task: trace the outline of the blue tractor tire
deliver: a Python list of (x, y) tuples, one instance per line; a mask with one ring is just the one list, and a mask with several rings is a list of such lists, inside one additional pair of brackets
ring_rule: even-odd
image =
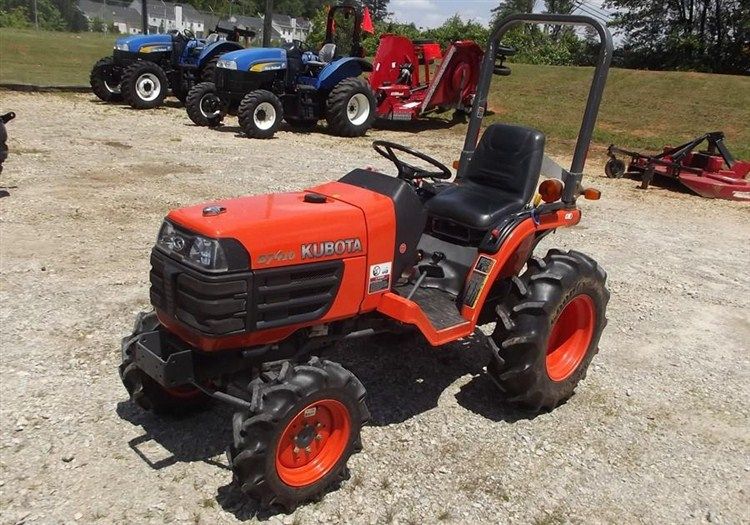
[(327, 99), (326, 112), (326, 121), (331, 132), (335, 135), (345, 137), (357, 137), (365, 135), (374, 123), (377, 113), (377, 103), (373, 92), (369, 84), (362, 78), (347, 78), (338, 83), (331, 91)]
[(162, 105), (169, 88), (169, 83), (166, 74), (158, 64), (152, 62), (139, 60), (128, 66), (124, 71), (122, 76), (121, 91), (125, 102), (135, 109), (150, 109)]
[(101, 100), (105, 102), (120, 102), (122, 98), (120, 87), (121, 81), (121, 69), (114, 67), (113, 57), (109, 56), (101, 59), (95, 63), (90, 74), (90, 85), (94, 94)]
[(242, 100), (239, 106), (238, 113), (238, 118), (240, 126), (247, 137), (261, 139), (269, 139), (273, 137), (279, 126), (283, 118), (283, 107), (280, 99), (272, 92), (265, 90), (256, 90), (247, 94)]
[(187, 113), (192, 122), (198, 126), (207, 127), (216, 127), (220, 125), (226, 113), (226, 106), (220, 98), (216, 86), (213, 82), (201, 82), (193, 87), (188, 93), (185, 105)]

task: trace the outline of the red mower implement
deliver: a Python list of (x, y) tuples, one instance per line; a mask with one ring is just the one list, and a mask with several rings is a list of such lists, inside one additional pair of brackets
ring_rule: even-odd
[[(675, 179), (694, 192), (703, 197), (731, 200), (750, 201), (750, 181), (748, 177), (750, 170), (750, 161), (735, 160), (724, 143), (725, 134), (717, 131), (703, 135), (691, 141), (676, 147), (665, 147), (661, 154), (649, 155), (630, 151), (610, 145), (608, 152), (609, 160), (605, 166), (605, 172), (608, 178), (620, 178), (627, 173), (641, 175), (641, 188), (647, 189), (656, 175)], [(627, 165), (617, 155), (631, 157)], [(707, 143), (707, 149), (695, 151), (703, 142)]]
[[(139, 315), (133, 333), (123, 340), (120, 374), (132, 400), (143, 408), (161, 412), (189, 407), (213, 399), (235, 406), (228, 457), (238, 487), (266, 507), (278, 505), (288, 509), (322, 495), (348, 477), (347, 461), (362, 448), (360, 431), (369, 418), (364, 384), (342, 365), (319, 358), (335, 343), (406, 331), (420, 334), (434, 348), (474, 335), (478, 326), (494, 324), (493, 334), (487, 339), (488, 375), (499, 387), (496, 401), (534, 412), (551, 410), (571, 397), (598, 349), (599, 340), (606, 323), (606, 273), (593, 258), (576, 251), (549, 250), (544, 256), (533, 255), (538, 242), (557, 229), (575, 226), (581, 219), (578, 197), (597, 199), (598, 191), (582, 187), (582, 172), (612, 56), (612, 38), (601, 22), (586, 16), (533, 14), (508, 17), (494, 31), (482, 60), (476, 95), (456, 177), (442, 162), (401, 144), (376, 140), (374, 150), (394, 163), (397, 177), (357, 168), (337, 180), (296, 192), (250, 196), (172, 210), (164, 221), (151, 254), (150, 299), (155, 311)], [(478, 141), (501, 36), (523, 22), (590, 26), (598, 32), (602, 43), (571, 167), (561, 171), (562, 180), (550, 179), (539, 184), (546, 137), (537, 130), (509, 124), (491, 124)]]
[[(432, 112), (452, 109), (468, 115), (474, 102), (483, 53), (482, 49), (472, 41), (459, 41), (451, 44), (444, 56), (438, 43), (429, 41), (414, 41), (402, 36), (386, 34), (382, 36), (375, 57), (369, 80), (378, 104), (378, 117), (386, 120), (408, 121), (420, 118)], [(431, 69), (435, 63), (440, 63), (432, 76)]]

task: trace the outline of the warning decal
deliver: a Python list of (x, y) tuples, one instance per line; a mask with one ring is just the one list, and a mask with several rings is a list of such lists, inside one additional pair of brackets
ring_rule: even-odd
[(391, 283), (391, 276), (392, 262), (388, 262), (370, 266), (368, 293), (372, 294), (389, 290)]

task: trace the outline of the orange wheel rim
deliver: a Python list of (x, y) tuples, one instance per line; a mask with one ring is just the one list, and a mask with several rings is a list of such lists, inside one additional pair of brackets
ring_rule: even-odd
[(329, 399), (324, 399), (308, 405), (291, 420), (282, 433), (276, 452), (276, 470), (281, 480), (286, 484), (293, 487), (303, 487), (317, 482), (330, 472), (342, 456), (347, 447), (351, 431), (351, 422), (348, 410), (340, 401)]
[(570, 377), (584, 359), (593, 336), (596, 316), (592, 298), (584, 293), (575, 297), (567, 303), (553, 324), (548, 341), (546, 357), (546, 367), (548, 375), (553, 381), (562, 381)]

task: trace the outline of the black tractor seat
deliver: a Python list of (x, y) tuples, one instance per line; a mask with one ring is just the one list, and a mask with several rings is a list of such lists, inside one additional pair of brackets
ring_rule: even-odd
[(486, 129), (469, 164), (465, 177), (426, 202), (426, 206), (432, 221), (431, 227), (434, 233), (471, 242), (482, 238), (485, 232), (507, 215), (520, 211), (531, 200), (538, 183), (544, 154), (545, 136), (539, 131), (521, 126), (494, 124)]

